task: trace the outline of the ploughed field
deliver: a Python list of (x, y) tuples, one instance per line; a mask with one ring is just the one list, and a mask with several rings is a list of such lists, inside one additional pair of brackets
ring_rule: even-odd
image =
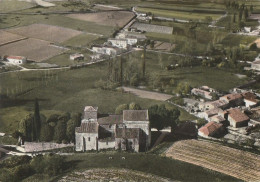
[(0, 30), (0, 46), (5, 44), (20, 40), (25, 39), (25, 37), (15, 34), (7, 32), (7, 31)]
[(82, 33), (83, 32), (67, 28), (57, 26), (42, 24), (34, 24), (30, 25), (16, 28), (8, 29), (7, 31), (12, 33), (20, 35), (26, 37), (33, 38), (54, 42), (60, 43), (65, 41), (69, 39)]
[(101, 182), (116, 181), (116, 182), (121, 181), (137, 181), (156, 182), (167, 182), (172, 180), (165, 179), (154, 175), (153, 175), (141, 172), (131, 170), (127, 169), (115, 169), (111, 168), (113, 169), (92, 169), (81, 172), (74, 172), (62, 178), (59, 182), (83, 181), (97, 181)]
[(193, 140), (186, 140), (184, 141), (180, 141), (173, 144), (166, 152), (166, 156), (175, 159), (190, 163), (214, 170), (237, 178), (242, 180), (249, 181), (260, 181), (260, 156), (255, 154), (239, 150), (216, 144), (203, 141)]
[(91, 22), (102, 25), (119, 27), (123, 27), (124, 26), (135, 16), (133, 12), (125, 11), (112, 11), (108, 12), (102, 12), (94, 13), (78, 14), (74, 14), (66, 15), (69, 17), (75, 19)]
[(52, 57), (60, 54), (68, 50), (68, 49), (57, 47), (53, 45), (50, 45), (50, 43), (46, 41), (42, 40), (29, 38), (30, 39), (27, 39), (8, 44), (1, 46), (0, 47), (0, 55), (6, 55), (23, 56), (28, 58), (26, 59), (32, 60), (38, 62), (48, 59)]

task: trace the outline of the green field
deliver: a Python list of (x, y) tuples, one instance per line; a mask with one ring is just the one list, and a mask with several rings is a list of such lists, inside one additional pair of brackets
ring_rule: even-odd
[[(31, 91), (23, 95), (21, 95), (12, 101), (9, 101), (4, 107), (0, 109), (0, 126), (8, 126), (1, 128), (5, 131), (10, 132), (17, 127), (18, 122), (27, 114), (32, 111), (33, 105), (33, 99), (37, 97), (39, 99), (41, 111), (50, 110), (54, 110), (66, 112), (82, 112), (84, 106), (89, 105), (98, 106), (101, 113), (114, 113), (116, 107), (121, 104), (135, 102), (139, 104), (144, 108), (147, 108), (152, 105), (157, 104), (162, 104), (163, 102), (140, 98), (128, 93), (124, 93), (117, 91), (102, 90), (95, 87), (95, 83), (101, 79), (105, 79), (107, 76), (107, 63), (101, 63), (84, 68), (75, 70), (63, 71), (58, 73), (55, 71), (50, 72), (44, 71), (37, 73), (37, 71), (30, 72), (8, 73), (0, 76), (0, 82), (7, 84), (1, 85), (1, 90), (4, 95), (8, 91), (9, 95), (16, 92), (16, 87), (19, 92), (20, 88), (31, 88)], [(181, 115), (180, 120), (191, 120), (195, 118), (184, 111), (181, 111)], [(168, 105), (166, 107), (172, 107), (174, 106)]]
[(0, 12), (3, 13), (11, 12), (25, 9), (31, 8), (35, 6), (35, 4), (33, 3), (25, 2), (25, 1), (9, 0), (1, 0), (0, 3)]
[(208, 16), (209, 16), (214, 20), (220, 17), (222, 15), (220, 14), (201, 13), (197, 13), (189, 12), (179, 11), (167, 10), (152, 8), (148, 8), (138, 7), (137, 10), (139, 12), (146, 13), (150, 12), (156, 16), (168, 17), (173, 18), (181, 19), (192, 20), (203, 20)]

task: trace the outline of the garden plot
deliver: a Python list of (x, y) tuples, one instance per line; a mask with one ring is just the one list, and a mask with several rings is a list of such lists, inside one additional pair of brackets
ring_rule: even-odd
[(149, 32), (159, 33), (166, 34), (172, 34), (173, 30), (173, 27), (161, 26), (157, 25), (147, 24), (135, 22), (135, 23), (130, 27), (135, 28), (142, 31)]
[(5, 44), (20, 40), (25, 39), (25, 37), (15, 34), (10, 33), (5, 31), (0, 30), (0, 46)]
[(79, 14), (75, 14), (67, 15), (68, 17), (80, 20), (92, 22), (102, 25), (111, 26), (117, 26), (122, 27), (125, 25), (135, 16), (134, 13), (126, 11), (111, 11), (109, 12), (101, 12), (95, 13)]
[(65, 41), (69, 39), (82, 33), (83, 32), (67, 28), (57, 26), (42, 24), (34, 24), (30, 25), (16, 28), (8, 29), (7, 31), (12, 33), (21, 35), (26, 37), (39, 39), (47, 41), (60, 43)]
[(28, 39), (27, 39), (8, 44), (6, 45), (0, 46), (0, 55), (2, 56), (9, 55), (22, 56), (27, 57), (28, 60), (30, 60), (38, 62), (48, 59), (56, 55), (58, 55), (68, 50), (68, 49), (63, 48), (52, 45), (49, 42), (41, 40), (30, 38)]

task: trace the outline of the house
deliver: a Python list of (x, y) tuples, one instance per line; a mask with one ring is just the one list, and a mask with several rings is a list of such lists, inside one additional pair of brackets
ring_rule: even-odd
[(243, 100), (243, 95), (239, 93), (231, 93), (233, 94), (229, 94), (221, 97), (220, 98), (219, 100), (226, 101), (228, 102), (230, 107), (234, 107), (238, 106), (243, 105), (244, 101)]
[(253, 70), (260, 71), (260, 59), (256, 59), (255, 61), (251, 63), (251, 69)]
[(112, 56), (114, 56), (121, 52), (119, 48), (111, 46), (102, 46), (94, 45), (96, 46), (92, 46), (92, 51), (99, 54), (104, 54)]
[(211, 100), (212, 98), (211, 92), (196, 88), (194, 88), (191, 90), (191, 94), (192, 94), (203, 97), (207, 99)]
[(76, 151), (83, 151), (109, 149), (123, 150), (139, 152), (140, 151), (144, 151), (148, 149), (150, 145), (151, 141), (151, 135), (150, 124), (148, 114), (148, 110), (124, 110), (122, 115), (111, 115), (105, 114), (102, 115), (98, 114), (98, 107), (86, 106), (84, 110), (84, 116), (81, 122), (81, 126), (75, 128), (76, 144)]
[(224, 111), (222, 117), (226, 118), (229, 121), (230, 125), (231, 126), (236, 128), (239, 127), (247, 126), (249, 121), (250, 120), (248, 116), (241, 111), (241, 110), (237, 108), (234, 108)]
[(91, 60), (97, 60), (102, 58), (102, 55), (100, 54), (95, 54), (90, 56)]
[(257, 98), (257, 97), (254, 93), (250, 92), (246, 92), (242, 93), (244, 100), (245, 106), (248, 107), (252, 107), (257, 106), (260, 102)]
[(211, 117), (210, 116), (209, 121), (217, 122), (215, 123), (221, 123), (221, 124), (225, 123), (226, 119), (220, 115), (215, 115)]
[(205, 118), (207, 120), (209, 120), (209, 118), (215, 115), (219, 115), (217, 114), (224, 110), (220, 109), (221, 108), (213, 108), (215, 109), (211, 109), (206, 111), (202, 113), (200, 113), (200, 117)]
[(108, 39), (108, 42), (112, 44), (110, 45), (120, 48), (127, 49), (128, 43), (127, 39), (117, 39), (112, 38)]
[(229, 102), (225, 100), (215, 100), (217, 101), (208, 102), (199, 104), (199, 109), (203, 111), (204, 110), (209, 110), (218, 108), (223, 109), (225, 109), (229, 107)]
[(75, 54), (70, 55), (70, 60), (75, 60), (73, 61), (80, 60), (84, 60), (84, 55), (79, 53), (75, 53)]
[(10, 56), (6, 57), (6, 60), (11, 64), (17, 65), (24, 64), (28, 61), (27, 60), (25, 57), (19, 56)]
[(216, 123), (212, 121), (208, 123), (199, 129), (198, 135), (202, 137), (215, 137), (221, 134), (222, 134), (224, 129), (222, 124)]

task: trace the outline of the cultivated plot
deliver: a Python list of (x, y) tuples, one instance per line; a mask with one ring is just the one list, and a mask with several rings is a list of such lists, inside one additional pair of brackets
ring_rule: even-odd
[(48, 59), (54, 56), (62, 53), (68, 50), (68, 49), (63, 48), (51, 45), (50, 44), (49, 42), (41, 40), (30, 38), (28, 39), (27, 39), (12, 43), (4, 45), (0, 47), (0, 55), (4, 56), (5, 55), (10, 55), (23, 56), (28, 58), (26, 59), (32, 60), (38, 62)]
[(0, 46), (5, 44), (20, 40), (25, 39), (25, 37), (15, 34), (11, 33), (1, 30), (0, 31)]
[(259, 172), (260, 164), (260, 156), (258, 155), (224, 146), (217, 144), (202, 141), (194, 140), (187, 140), (185, 141), (181, 141), (177, 142), (166, 152), (166, 156), (175, 159), (183, 161), (197, 165), (217, 171), (246, 181), (259, 181), (260, 177), (260, 170)]
[(102, 25), (113, 26), (117, 26), (122, 27), (125, 25), (135, 16), (134, 13), (126, 11), (111, 11), (109, 12), (101, 12), (95, 13), (79, 14), (75, 14), (67, 15), (68, 17), (85, 21), (93, 22)]
[(82, 33), (83, 32), (67, 28), (57, 26), (42, 24), (34, 24), (30, 25), (16, 28), (8, 29), (7, 31), (12, 33), (21, 35), (26, 37), (33, 38), (54, 42), (60, 43), (65, 41), (69, 39)]
[(173, 30), (173, 28), (171, 27), (163, 26), (148, 24), (140, 23), (136, 22), (130, 27), (135, 28), (142, 31), (149, 32), (159, 33), (166, 34), (172, 34)]

